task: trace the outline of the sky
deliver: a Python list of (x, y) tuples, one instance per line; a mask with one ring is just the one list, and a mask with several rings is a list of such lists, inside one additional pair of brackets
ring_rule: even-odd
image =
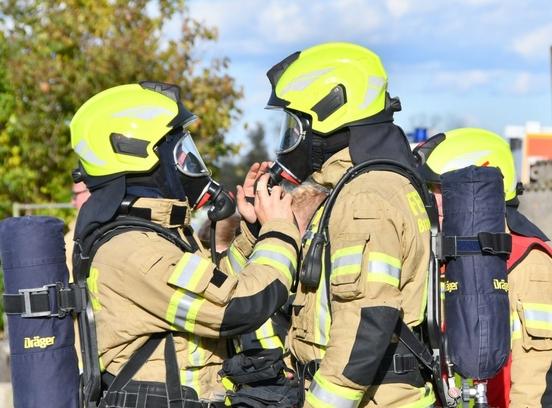
[[(192, 17), (210, 26), (218, 27), (219, 37), (217, 43), (199, 43), (196, 53), (201, 58), (228, 56), (231, 62), (229, 72), (243, 89), (244, 97), (239, 105), (243, 111), (242, 119), (234, 125), (228, 135), (230, 141), (238, 142), (244, 139), (244, 124), (263, 123), (272, 137), (276, 137), (279, 113), (263, 110), (271, 90), (265, 73), (270, 67), (292, 53), (316, 44), (331, 41), (347, 41), (363, 45), (379, 55), (388, 73), (390, 94), (401, 98), (403, 110), (395, 115), (395, 122), (408, 132), (419, 126), (439, 131), (465, 126), (483, 127), (502, 134), (506, 125), (522, 125), (529, 121), (538, 121), (545, 125), (552, 125), (552, 103), (550, 71), (550, 47), (552, 43), (552, 0), (318, 0), (302, 1), (268, 0), (191, 0), (187, 3)], [(178, 28), (177, 21), (168, 25), (167, 35)]]

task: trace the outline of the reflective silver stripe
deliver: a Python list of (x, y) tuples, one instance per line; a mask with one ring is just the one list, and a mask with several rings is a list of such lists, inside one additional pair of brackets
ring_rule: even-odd
[(287, 84), (285, 88), (281, 92), (282, 95), (284, 95), (288, 92), (293, 91), (301, 91), (308, 87), (312, 83), (321, 76), (333, 70), (334, 70), (334, 67), (325, 68), (307, 73), (298, 77), (291, 82)]
[(181, 288), (187, 288), (187, 286), (194, 276), (194, 275), (198, 270), (200, 265), (203, 258), (195, 255), (189, 255), (186, 263), (184, 267), (180, 271), (180, 273), (175, 284)]
[(345, 398), (330, 392), (331, 391), (326, 390), (321, 386), (314, 380), (310, 387), (310, 391), (315, 397), (324, 402), (336, 408), (356, 408), (359, 404), (360, 400), (353, 400)]
[(526, 320), (537, 321), (543, 322), (550, 323), (552, 324), (552, 312), (543, 311), (535, 310), (528, 310), (524, 307), (524, 315)]
[(336, 258), (332, 263), (332, 269), (336, 269), (340, 267), (352, 265), (361, 265), (362, 261), (362, 252), (358, 252), (360, 253), (345, 255)]
[(401, 270), (400, 268), (397, 268), (387, 263), (382, 261), (370, 260), (368, 266), (370, 273), (380, 273), (388, 275), (396, 279), (399, 279)]
[(201, 355), (200, 342), (201, 342), (200, 338), (196, 335), (191, 335), (193, 336), (190, 340), (188, 346), (189, 348), (191, 343), (194, 345), (195, 349), (191, 352), (189, 358), (189, 362), (195, 367), (199, 367), (202, 363), (201, 359)]
[(95, 165), (101, 166), (105, 165), (105, 161), (100, 159), (96, 155), (89, 147), (85, 140), (81, 140), (74, 148), (75, 152), (82, 158), (87, 161)]
[(235, 273), (240, 273), (242, 270), (244, 265), (242, 265), (238, 259), (233, 253), (232, 248), (228, 251), (227, 255), (232, 269)]
[(192, 307), (192, 303), (197, 300), (202, 298), (202, 297), (193, 293), (189, 292), (184, 292), (183, 296), (179, 301), (177, 309), (175, 316), (175, 320), (174, 323), (179, 327), (184, 328), (185, 324), (187, 320), (187, 315)]
[(139, 107), (127, 109), (116, 113), (111, 116), (116, 117), (125, 117), (136, 118), (146, 120), (150, 120), (158, 116), (163, 114), (168, 115), (175, 115), (167, 109), (157, 106), (139, 106)]
[(321, 345), (328, 345), (328, 340), (326, 334), (326, 328), (327, 322), (330, 317), (328, 303), (328, 298), (326, 290), (326, 279), (320, 279), (319, 287), (317, 291), (319, 295), (319, 310), (318, 321), (320, 338), (319, 341)]
[(292, 276), (295, 276), (296, 271), (294, 266), (289, 258), (282, 254), (269, 250), (259, 249), (254, 252), (252, 257), (249, 259), (252, 261), (259, 258), (263, 257), (271, 259), (281, 264), (287, 268), (290, 272)]

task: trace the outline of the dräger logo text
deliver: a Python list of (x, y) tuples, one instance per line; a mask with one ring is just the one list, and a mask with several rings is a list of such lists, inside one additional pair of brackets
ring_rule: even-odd
[(25, 337), (24, 340), (24, 348), (26, 349), (35, 348), (39, 348), (43, 349), (50, 346), (54, 344), (55, 340), (55, 336), (49, 337), (43, 337), (35, 336), (31, 338), (29, 337)]

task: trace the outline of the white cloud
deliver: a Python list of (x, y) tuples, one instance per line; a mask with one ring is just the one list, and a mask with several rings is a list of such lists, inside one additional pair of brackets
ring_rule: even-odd
[(548, 55), (549, 48), (552, 44), (552, 23), (548, 23), (527, 33), (514, 41), (513, 44), (513, 49), (519, 54), (527, 58), (541, 58)]
[(386, 0), (386, 7), (392, 16), (399, 18), (403, 16), (410, 11), (410, 4), (409, 0)]
[(434, 82), (436, 86), (444, 88), (451, 88), (458, 91), (465, 92), (480, 87), (489, 83), (493, 75), (491, 71), (476, 69), (471, 70), (453, 71), (437, 71), (435, 77)]

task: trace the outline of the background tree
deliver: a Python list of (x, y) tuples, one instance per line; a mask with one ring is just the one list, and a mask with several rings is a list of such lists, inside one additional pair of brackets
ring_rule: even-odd
[(235, 191), (237, 184), (242, 184), (246, 173), (252, 163), (265, 161), (270, 158), (265, 141), (266, 133), (262, 124), (258, 123), (247, 132), (247, 142), (241, 146), (245, 148), (245, 153), (236, 159), (224, 161), (221, 166), (219, 180), (228, 190)]
[[(78, 161), (71, 150), (68, 125), (74, 113), (82, 103), (96, 93), (111, 86), (151, 79), (180, 85), (185, 105), (202, 119), (193, 127), (194, 137), (208, 164), (237, 150), (237, 146), (224, 142), (224, 134), (239, 113), (236, 103), (242, 94), (227, 72), (229, 62), (225, 57), (204, 62), (193, 53), (199, 42), (216, 40), (216, 29), (205, 27), (190, 17), (183, 0), (94, 0), (5, 0), (0, 3), (0, 59), (0, 219), (10, 214), (12, 201), (32, 202), (69, 201), (71, 180), (70, 173)], [(162, 35), (171, 17), (181, 20), (181, 30), (169, 41)]]

